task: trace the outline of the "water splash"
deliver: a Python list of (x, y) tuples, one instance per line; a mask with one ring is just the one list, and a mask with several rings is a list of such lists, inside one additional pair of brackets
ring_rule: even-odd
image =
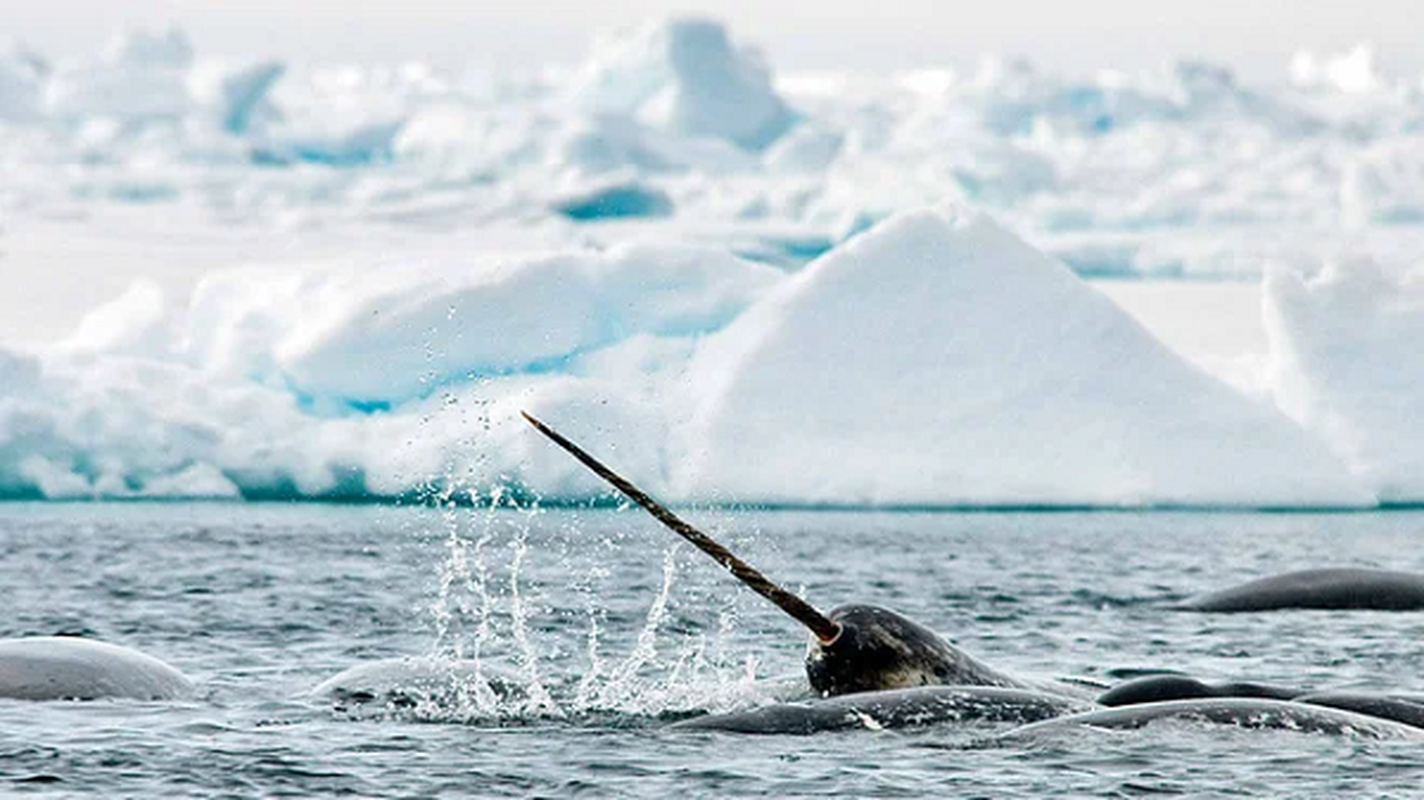
[(516, 650), (516, 660), (519, 665), (526, 697), (525, 710), (540, 713), (562, 716), (563, 712), (544, 686), (539, 673), (539, 656), (530, 639), (528, 625), (530, 611), (525, 602), (520, 585), (520, 575), (528, 550), (527, 536), (528, 530), (526, 526), (521, 528), (512, 546), (514, 555), (509, 578), (509, 588), (511, 611), (511, 631)]
[[(584, 720), (618, 718), (621, 724), (648, 724), (669, 716), (746, 707), (770, 700), (767, 686), (757, 680), (757, 658), (737, 651), (735, 601), (722, 601), (714, 622), (703, 628), (673, 612), (679, 603), (681, 542), (663, 550), (661, 579), (635, 633), (610, 622), (610, 603), (621, 591), (608, 564), (618, 557), (616, 537), (599, 540), (592, 549), (583, 541), (577, 520), (561, 531), (539, 527), (543, 511), (536, 505), (523, 507), (497, 489), (480, 502), (464, 506), (451, 500), (449, 489), (439, 507), (440, 554), (430, 611), (435, 636), (425, 660), (404, 667), (420, 678), (395, 693), (401, 701), (387, 704), (387, 711), (425, 721), (504, 725), (540, 719)], [(548, 575), (574, 575), (564, 587), (575, 599), (576, 611)], [(547, 558), (566, 549), (557, 563)], [(726, 593), (735, 599), (736, 588), (729, 586)]]
[(631, 695), (636, 695), (639, 688), (636, 679), (640, 670), (657, 658), (656, 644), (659, 627), (663, 624), (667, 614), (667, 605), (676, 573), (676, 558), (680, 545), (674, 544), (667, 549), (664, 556), (663, 576), (660, 590), (650, 607), (633, 649), (628, 656), (591, 695), (591, 707), (602, 708), (617, 708), (625, 704)]

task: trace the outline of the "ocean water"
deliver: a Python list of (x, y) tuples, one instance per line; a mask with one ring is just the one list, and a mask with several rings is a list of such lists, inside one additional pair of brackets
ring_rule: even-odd
[[(196, 697), (180, 702), (0, 703), (0, 795), (89, 796), (654, 796), (799, 795), (1019, 797), (1166, 794), (1270, 796), (1408, 795), (1416, 793), (1424, 756), (1415, 745), (1177, 723), (1131, 732), (1077, 732), (1069, 739), (1001, 743), (996, 725), (769, 737), (668, 730), (670, 720), (769, 701), (778, 679), (799, 674), (805, 634), (637, 510), (428, 508), (307, 504), (161, 503), (90, 504), (0, 504), (0, 593), (9, 608), (0, 636), (80, 634), (132, 646), (173, 663), (198, 683)], [(687, 516), (822, 609), (850, 600), (888, 605), (932, 626), (989, 663), (1023, 677), (1109, 679), (1114, 670), (1166, 666), (1213, 678), (1238, 678), (1303, 686), (1424, 690), (1424, 615), (1369, 612), (1298, 612), (1213, 616), (1169, 610), (1170, 601), (1265, 574), (1324, 565), (1367, 565), (1424, 571), (1424, 512), (1325, 514), (1115, 512), (1022, 514), (688, 510)], [(522, 690), (506, 699), (464, 697), (406, 706), (339, 707), (309, 690), (344, 669), (385, 657), (456, 654), (479, 660)]]

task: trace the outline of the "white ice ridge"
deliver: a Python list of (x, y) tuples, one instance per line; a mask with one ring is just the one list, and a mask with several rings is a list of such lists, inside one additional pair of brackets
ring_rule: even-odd
[[(793, 504), (1351, 506), (1374, 504), (1375, 473), (1349, 470), (1324, 444), (1271, 406), (1251, 401), (1187, 365), (1071, 272), (980, 214), (940, 207), (898, 215), (789, 276), (710, 248), (649, 244), (541, 255), (481, 255), (402, 263), (355, 257), (339, 263), (270, 265), (219, 274), (202, 283), (187, 304), (145, 283), (90, 316), (71, 339), (29, 355), (0, 351), (0, 495), (53, 497), (138, 496), (391, 497), (449, 484), (485, 494), (497, 485), (562, 499), (600, 497), (607, 487), (527, 428), (517, 413), (527, 408), (604, 457), (649, 490), (674, 501), (772, 502)], [(1411, 328), (1383, 326), (1365, 345), (1402, 351)], [(1297, 372), (1314, 380), (1323, 373), (1307, 362)], [(1417, 482), (1401, 496), (1419, 498)]]
[[(200, 282), (188, 305), (169, 303), (156, 285), (144, 281), (86, 318), (70, 338), (30, 356), (0, 351), (0, 495), (88, 496), (397, 496), (430, 482), (459, 482), (478, 487), (522, 479), (556, 493), (568, 475), (567, 462), (550, 458), (550, 473), (536, 483), (524, 461), (530, 438), (513, 426), (490, 432), (491, 419), (532, 401), (606, 426), (617, 411), (659, 433), (661, 405), (653, 399), (661, 370), (681, 365), (697, 337), (725, 325), (782, 274), (714, 249), (636, 242), (601, 251), (446, 258), (439, 263), (388, 263), (356, 257), (333, 263), (268, 265), (217, 273)], [(624, 430), (618, 440), (632, 451), (660, 457), (660, 434), (636, 436)], [(573, 485), (586, 494), (593, 488), (576, 476)], [(650, 405), (647, 415), (633, 413), (640, 401)]]
[(399, 404), (432, 393), (434, 388), (499, 376), (566, 372), (575, 368), (574, 360), (636, 336), (689, 337), (720, 328), (781, 275), (777, 271), (707, 248), (635, 242), (602, 252), (570, 252), (536, 256), (492, 255), (425, 263), (345, 263), (224, 272), (205, 279), (196, 289), (188, 319), (185, 360), (224, 375), (281, 385), (309, 400), (366, 406)]
[(690, 371), (700, 406), (688, 445), (684, 494), (708, 498), (722, 496), (754, 501), (865, 504), (1031, 504), (1352, 505), (1372, 502), (1371, 496), (1318, 441), (1273, 409), (1257, 404), (1193, 368), (1162, 346), (1102, 295), (986, 217), (944, 208), (901, 214), (810, 265), (702, 347)]
[(1424, 498), (1424, 427), (1418, 418), (1424, 406), (1424, 270), (1385, 265), (1364, 257), (1331, 262), (1310, 278), (1284, 268), (1268, 271), (1264, 284), (1264, 312), (1272, 359), (1270, 376), (1278, 406), (1320, 435), (1360, 479), (1387, 502), (1418, 502)]
[(732, 32), (715, 20), (673, 17), (597, 41), (584, 65), (523, 76), (445, 72), (422, 64), (288, 65), (255, 55), (231, 63), (202, 56), (179, 31), (131, 32), (91, 57), (53, 61), (23, 51), (0, 54), (0, 209), (9, 230), (32, 219), (84, 219), (148, 204), (219, 224), (253, 224), (264, 232), (395, 223), (433, 229), (579, 223), (578, 239), (619, 242), (625, 222), (685, 232), (758, 259), (794, 268), (892, 213), (950, 200), (987, 212), (1081, 274), (1256, 278), (1267, 260), (1300, 267), (1365, 236), (1384, 255), (1416, 252), (1424, 242), (1424, 97), (1416, 78), (1386, 74), (1365, 45), (1343, 56), (1299, 56), (1291, 85), (1253, 87), (1238, 80), (1228, 66), (1186, 62), (1143, 73), (1104, 71), (1091, 78), (1061, 77), (1024, 61), (988, 60), (978, 69), (942, 64), (909, 75), (773, 74), (754, 46), (757, 30)]
[(722, 23), (705, 18), (673, 18), (600, 40), (574, 86), (579, 103), (595, 114), (633, 117), (659, 129), (678, 134), (722, 138), (749, 150), (761, 150), (781, 135), (795, 121), (792, 112), (772, 88), (770, 75), (757, 51), (734, 48)]

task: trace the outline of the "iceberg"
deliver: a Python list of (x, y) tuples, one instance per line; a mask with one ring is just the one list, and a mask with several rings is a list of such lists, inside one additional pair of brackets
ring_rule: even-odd
[[(1420, 501), (1420, 444), (1405, 410), (1416, 404), (1417, 277), (1382, 265), (1411, 262), (1424, 244), (1424, 95), (1364, 47), (1335, 58), (1298, 57), (1292, 86), (1249, 86), (1225, 66), (1188, 62), (1153, 71), (1063, 79), (1024, 61), (986, 61), (979, 74), (948, 66), (887, 76), (831, 71), (772, 75), (763, 58), (716, 20), (674, 17), (599, 42), (583, 66), (522, 76), (448, 73), (418, 64), (288, 66), (264, 57), (203, 58), (180, 31), (125, 34), (103, 51), (50, 63), (19, 51), (0, 59), (0, 205), (6, 276), (20, 290), (0, 294), (0, 495), (20, 496), (398, 497), (438, 485), (597, 498), (602, 488), (527, 438), (516, 413), (528, 407), (596, 448), (616, 448), (622, 465), (668, 499), (819, 504), (1363, 505)], [(1264, 338), (1196, 360), (1256, 394), (1245, 399), (1181, 362), (1079, 278), (1260, 280), (1265, 265), (1270, 374)], [(1322, 255), (1359, 250), (1379, 257), (1374, 264), (1345, 261), (1312, 274)], [(100, 295), (131, 289), (75, 323)]]
[(676, 337), (695, 336), (724, 326), (781, 274), (709, 248), (634, 242), (599, 253), (575, 252), (540, 256), (492, 255), (457, 263), (309, 265), (305, 268), (230, 271), (207, 277), (195, 290), (187, 337), (190, 361), (227, 376), (288, 387), (304, 399), (340, 402), (364, 407), (387, 406), (431, 394), (436, 387), (492, 376), (566, 371), (574, 359), (639, 334)]
[(1282, 410), (1319, 435), (1385, 503), (1416, 503), (1424, 500), (1424, 428), (1417, 424), (1418, 410), (1424, 406), (1424, 279), (1421, 270), (1386, 266), (1367, 256), (1331, 261), (1311, 277), (1280, 266), (1268, 272), (1264, 284), (1264, 317), (1271, 355), (1269, 373), (1275, 400)]
[(168, 496), (354, 498), (410, 496), (436, 487), (484, 498), (499, 490), (575, 501), (603, 496), (598, 480), (527, 433), (518, 413), (527, 408), (603, 453), (650, 489), (672, 500), (823, 505), (1012, 505), (1369, 506), (1376, 497), (1327, 447), (1269, 404), (1255, 402), (1191, 367), (1073, 273), (980, 214), (940, 207), (892, 216), (791, 275), (708, 248), (646, 242), (608, 248), (392, 262), (360, 258), (231, 269), (204, 277), (185, 304), (142, 282), (86, 318), (66, 341), (28, 355), (4, 351), (0, 366), (0, 492), (9, 496), (82, 497)]
[(624, 117), (602, 115), (571, 122), (558, 139), (550, 165), (580, 174), (595, 175), (632, 169), (642, 173), (693, 172), (715, 175), (751, 172), (757, 163), (752, 155), (721, 139), (701, 137), (682, 137), (647, 127)]
[[(127, 33), (99, 54), (46, 64), (22, 53), (0, 60), (0, 159), (7, 176), (0, 203), (38, 220), (105, 212), (115, 205), (150, 204), (277, 231), (390, 222), (436, 228), (458, 225), (536, 226), (592, 219), (637, 220), (747, 254), (758, 254), (794, 270), (825, 249), (782, 246), (789, 237), (833, 244), (898, 211), (952, 200), (993, 215), (1084, 275), (1256, 279), (1267, 261), (1290, 261), (1298, 268), (1365, 235), (1381, 253), (1411, 252), (1424, 240), (1424, 204), (1418, 191), (1424, 97), (1410, 82), (1384, 74), (1367, 48), (1327, 59), (1301, 55), (1292, 87), (1251, 87), (1226, 66), (1189, 61), (1141, 73), (1106, 71), (1086, 79), (1058, 77), (1024, 60), (987, 60), (976, 75), (943, 68), (880, 76), (835, 71), (772, 75), (762, 57), (715, 20), (683, 16), (599, 40), (582, 67), (530, 77), (445, 73), (422, 64), (288, 66), (260, 55), (229, 60), (200, 56), (180, 31)], [(603, 230), (592, 241), (617, 242)]]
[(733, 47), (721, 22), (699, 18), (675, 18), (599, 42), (578, 83), (576, 94), (581, 105), (597, 114), (632, 116), (658, 129), (684, 135), (722, 138), (749, 150), (762, 150), (793, 125), (796, 117), (772, 87), (770, 75), (757, 52)]
[(1374, 500), (1324, 447), (1284, 416), (1201, 373), (1157, 342), (1112, 303), (1057, 264), (983, 216), (942, 208), (898, 215), (813, 263), (706, 343), (689, 369), (700, 404), (684, 454), (689, 466), (680, 484), (686, 496), (780, 503), (942, 505), (1362, 505)]
[(190, 94), (199, 106), (209, 110), (218, 128), (230, 134), (239, 135), (246, 133), (256, 126), (273, 122), (280, 116), (268, 95), (274, 85), (286, 73), (286, 65), (276, 61), (264, 61), (255, 64), (234, 66), (213, 62), (206, 62), (196, 65), (187, 78)]
[(28, 354), (0, 349), (0, 496), (66, 498), (120, 497), (391, 498), (417, 494), (427, 485), (457, 485), (482, 491), (505, 485), (595, 497), (600, 489), (566, 462), (538, 451), (511, 421), (524, 406), (587, 421), (572, 427), (585, 433), (618, 419), (618, 445), (645, 453), (652, 469), (661, 469), (666, 432), (661, 398), (701, 336), (726, 325), (784, 275), (770, 267), (737, 259), (720, 249), (651, 242), (538, 254), (491, 254), (430, 262), (354, 258), (233, 268), (204, 276), (186, 302), (176, 302), (150, 281), (138, 281), (119, 297), (89, 313), (68, 338)]
[(173, 337), (165, 292), (157, 282), (145, 277), (133, 281), (124, 293), (87, 313), (69, 337), (54, 344), (53, 351), (70, 354), (137, 355), (163, 355), (168, 349)]

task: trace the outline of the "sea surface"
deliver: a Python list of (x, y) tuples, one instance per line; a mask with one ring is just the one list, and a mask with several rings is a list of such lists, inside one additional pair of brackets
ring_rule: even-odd
[[(634, 509), (467, 508), (216, 503), (0, 504), (0, 595), (7, 608), (0, 636), (72, 634), (131, 646), (173, 663), (199, 685), (195, 698), (177, 702), (0, 703), (0, 795), (97, 797), (428, 796), (681, 796), (782, 795), (1017, 797), (1174, 795), (1291, 796), (1410, 796), (1420, 792), (1424, 755), (1417, 745), (1181, 723), (1028, 742), (996, 740), (1006, 728), (982, 725), (792, 737), (670, 731), (668, 723), (692, 714), (766, 703), (799, 675), (806, 634), (708, 560)], [(1158, 668), (1292, 685), (1424, 691), (1424, 614), (1305, 611), (1213, 616), (1171, 610), (1172, 601), (1274, 572), (1330, 565), (1368, 565), (1424, 572), (1424, 511), (1306, 514), (1132, 512), (968, 513), (688, 510), (685, 515), (822, 609), (853, 600), (888, 605), (927, 624), (992, 665), (1024, 677), (1110, 680), (1125, 669)], [(310, 692), (350, 666), (401, 656), (474, 659), (521, 690), (506, 697), (460, 696), (406, 705), (347, 706)]]

